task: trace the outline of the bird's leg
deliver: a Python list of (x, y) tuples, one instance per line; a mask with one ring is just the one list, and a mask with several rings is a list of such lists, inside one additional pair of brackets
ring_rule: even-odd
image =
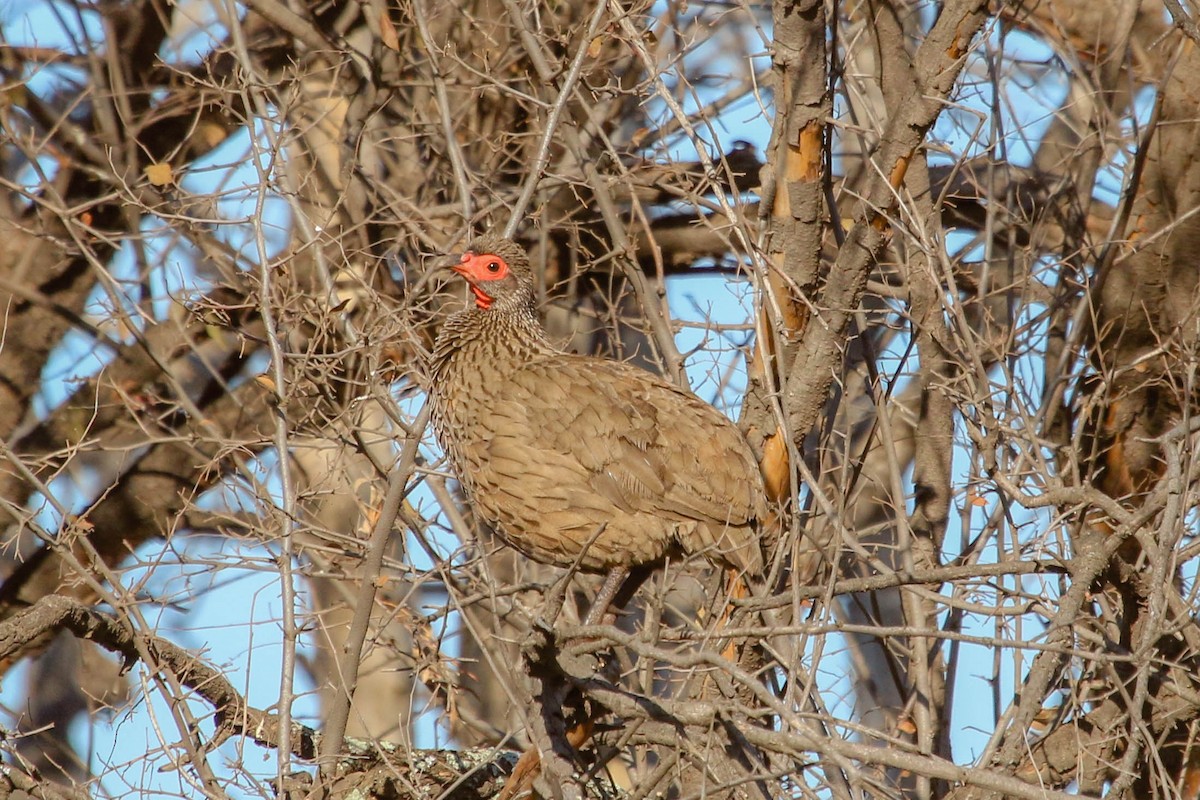
[(633, 567), (617, 566), (609, 573), (591, 604), (582, 624), (586, 626), (615, 623), (616, 613), (631, 601), (632, 597), (653, 572), (657, 564), (641, 564)]
[[(617, 566), (609, 573), (590, 606), (587, 614), (583, 622), (585, 626), (605, 624), (605, 617), (610, 616), (608, 612), (617, 594), (621, 589), (630, 572), (629, 567)], [(615, 622), (615, 612), (613, 618), (609, 623)]]
[[(639, 565), (634, 567), (617, 566), (612, 569), (599, 589), (582, 622), (582, 626), (615, 625), (617, 612), (625, 606), (653, 571), (653, 566)], [(567, 665), (585, 653), (595, 653), (607, 649), (599, 638), (587, 637), (576, 642), (574, 646), (567, 648), (560, 653), (560, 662), (568, 672), (580, 677), (584, 671), (606, 674), (606, 667), (612, 660), (611, 655), (596, 655), (597, 661), (589, 666), (575, 665), (574, 669)], [(611, 679), (616, 676), (607, 676)]]

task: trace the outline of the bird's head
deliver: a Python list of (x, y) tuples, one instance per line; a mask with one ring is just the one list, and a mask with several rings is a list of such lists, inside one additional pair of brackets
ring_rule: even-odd
[(494, 235), (485, 235), (473, 241), (457, 263), (450, 268), (465, 279), (475, 297), (477, 307), (482, 309), (519, 310), (528, 307), (532, 302), (534, 293), (533, 280), (528, 257), (523, 247), (513, 240)]

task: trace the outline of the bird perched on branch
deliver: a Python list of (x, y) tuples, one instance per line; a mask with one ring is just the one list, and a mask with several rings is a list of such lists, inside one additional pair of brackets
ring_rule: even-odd
[(533, 277), (526, 251), (513, 240), (487, 234), (472, 243), (452, 269), (468, 283), (475, 305), (448, 318), (437, 339), (432, 362), (430, 395), (434, 428), (457, 476), (481, 517), (509, 544), (539, 562), (609, 574), (601, 595), (606, 605), (631, 567), (650, 564), (673, 552), (700, 553), (716, 563), (742, 572), (761, 573), (763, 561), (757, 526), (765, 517), (765, 495), (758, 465), (741, 433), (725, 416), (693, 395), (639, 368), (610, 360), (565, 353), (551, 345), (537, 315)]
[[(508, 543), (539, 562), (608, 574), (585, 619), (585, 624), (599, 624), (619, 591), (633, 592), (646, 570), (624, 585), (632, 568), (652, 565), (672, 552), (699, 553), (737, 573), (759, 575), (764, 564), (757, 528), (767, 517), (764, 487), (756, 460), (736, 427), (716, 409), (650, 373), (623, 363), (561, 352), (550, 343), (537, 317), (533, 277), (526, 251), (512, 240), (489, 234), (476, 240), (451, 268), (468, 283), (475, 305), (450, 317), (439, 332), (432, 361), (430, 394), (434, 428), (453, 468), (479, 515)], [(522, 755), (501, 797), (508, 800), (526, 790), (540, 769), (540, 754), (534, 748)], [(593, 720), (587, 715), (567, 732), (567, 743), (576, 748), (591, 734)]]

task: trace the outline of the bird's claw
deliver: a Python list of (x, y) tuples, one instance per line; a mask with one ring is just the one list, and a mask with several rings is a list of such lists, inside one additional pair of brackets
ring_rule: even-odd
[(571, 678), (578, 680), (586, 680), (591, 679), (602, 673), (606, 665), (611, 659), (611, 654), (606, 651), (596, 652), (572, 652), (568, 650), (559, 653), (557, 661), (564, 674)]
[(532, 624), (521, 645), (521, 653), (525, 660), (532, 664), (544, 663), (552, 659), (554, 651), (558, 649), (558, 637), (556, 632), (547, 621), (539, 617), (533, 620)]

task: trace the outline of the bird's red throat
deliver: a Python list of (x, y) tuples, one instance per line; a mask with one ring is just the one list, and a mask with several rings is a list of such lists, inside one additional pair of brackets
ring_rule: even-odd
[(468, 282), (469, 287), (475, 298), (476, 306), (481, 309), (486, 310), (490, 309), (494, 299), (480, 288), (478, 285), (472, 282)]

